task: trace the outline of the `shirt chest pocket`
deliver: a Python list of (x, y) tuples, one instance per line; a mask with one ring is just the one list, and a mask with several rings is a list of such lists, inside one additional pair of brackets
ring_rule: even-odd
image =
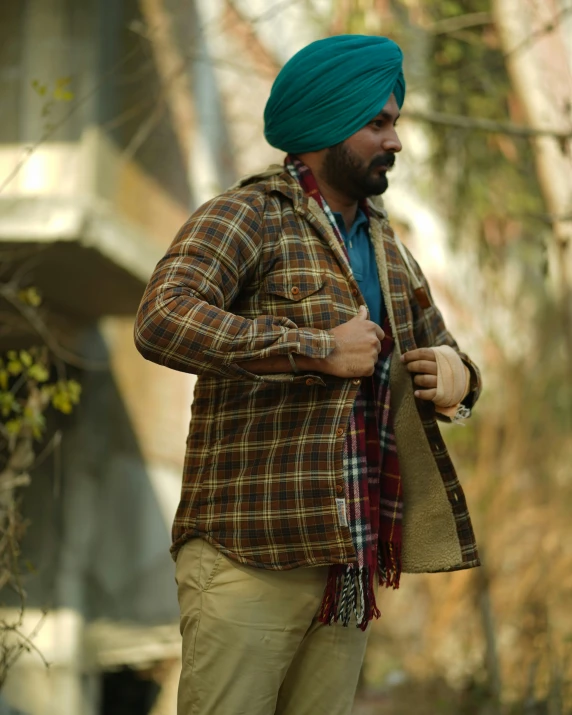
[(317, 274), (272, 274), (264, 280), (261, 298), (263, 312), (274, 317), (285, 317), (295, 322), (298, 327), (311, 327), (325, 329), (329, 329), (335, 321), (328, 293), (325, 275)]

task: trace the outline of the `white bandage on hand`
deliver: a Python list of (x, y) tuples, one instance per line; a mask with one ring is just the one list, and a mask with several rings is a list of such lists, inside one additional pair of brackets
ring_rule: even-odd
[[(436, 360), (437, 366), (437, 391), (433, 401), (438, 408), (456, 408), (468, 392), (470, 384), (470, 372), (454, 349), (448, 346), (432, 347)], [(442, 413), (446, 414), (451, 410), (439, 409)]]

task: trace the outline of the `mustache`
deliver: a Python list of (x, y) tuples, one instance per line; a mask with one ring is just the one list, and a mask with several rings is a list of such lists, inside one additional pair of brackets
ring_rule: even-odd
[(392, 168), (395, 163), (395, 156), (392, 152), (391, 154), (388, 153), (375, 158), (371, 161), (370, 165), (370, 169), (381, 167), (388, 169)]

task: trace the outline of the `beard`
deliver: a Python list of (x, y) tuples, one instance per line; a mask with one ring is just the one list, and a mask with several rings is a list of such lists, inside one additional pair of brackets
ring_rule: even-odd
[(322, 177), (329, 185), (352, 199), (360, 201), (369, 197), (384, 193), (388, 187), (388, 180), (385, 171), (380, 172), (378, 168), (383, 167), (387, 169), (391, 168), (395, 162), (395, 155), (391, 153), (386, 153), (376, 156), (368, 165), (357, 155), (342, 142), (329, 148), (326, 154), (322, 168)]

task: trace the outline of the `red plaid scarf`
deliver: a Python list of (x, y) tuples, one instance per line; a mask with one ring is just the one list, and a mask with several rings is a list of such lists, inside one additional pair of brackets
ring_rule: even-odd
[[(319, 614), (319, 620), (329, 624), (339, 621), (348, 626), (353, 612), (359, 628), (365, 630), (369, 621), (380, 616), (375, 597), (375, 573), (377, 569), (380, 584), (398, 589), (401, 570), (402, 515), (403, 508), (401, 483), (390, 404), (389, 372), (394, 342), (389, 321), (386, 317), (383, 327), (385, 335), (374, 374), (370, 379), (363, 379), (350, 416), (344, 453), (345, 504), (338, 504), (342, 518), (346, 517), (358, 559), (351, 564), (330, 566), (327, 583)], [(285, 162), (286, 169), (296, 178), (307, 195), (313, 197), (324, 211), (349, 261), (345, 245), (332, 212), (319, 190), (317, 183), (310, 169), (295, 157), (287, 156)], [(367, 205), (364, 201), (363, 210), (368, 214)]]

